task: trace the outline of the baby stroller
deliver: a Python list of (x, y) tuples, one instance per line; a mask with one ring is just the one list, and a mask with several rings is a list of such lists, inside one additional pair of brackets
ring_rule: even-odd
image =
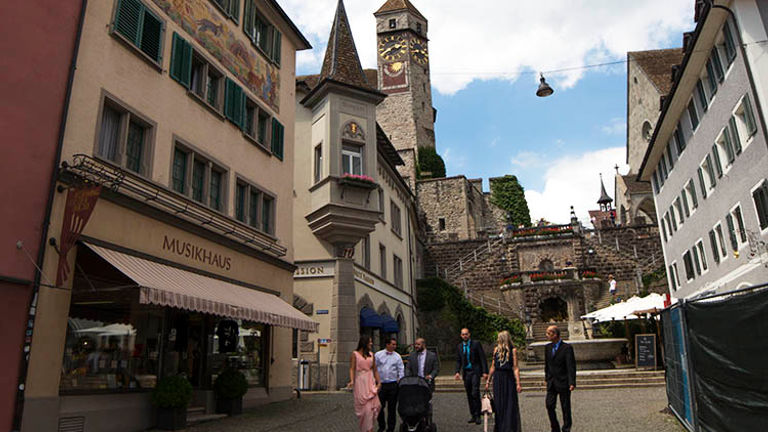
[(437, 432), (437, 427), (432, 421), (432, 391), (429, 383), (423, 378), (417, 376), (403, 377), (399, 382), (398, 389), (398, 412), (401, 418), (401, 432)]

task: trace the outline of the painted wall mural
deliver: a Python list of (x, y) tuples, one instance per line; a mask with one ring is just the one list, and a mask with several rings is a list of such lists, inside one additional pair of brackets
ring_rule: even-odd
[(234, 30), (229, 27), (227, 22), (208, 0), (153, 0), (170, 18), (180, 26), (210, 53), (214, 57), (240, 80), (242, 84), (272, 108), (279, 111), (279, 69), (264, 59), (256, 50), (239, 27)]

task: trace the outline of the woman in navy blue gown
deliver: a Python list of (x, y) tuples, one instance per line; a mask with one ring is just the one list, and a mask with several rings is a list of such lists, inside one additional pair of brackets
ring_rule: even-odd
[(493, 352), (493, 362), (489, 372), (485, 387), (487, 391), (492, 380), (495, 410), (495, 432), (520, 432), (521, 428), (518, 395), (522, 390), (520, 381), (517, 357), (517, 352), (513, 345), (508, 331), (503, 331), (498, 334), (497, 344)]

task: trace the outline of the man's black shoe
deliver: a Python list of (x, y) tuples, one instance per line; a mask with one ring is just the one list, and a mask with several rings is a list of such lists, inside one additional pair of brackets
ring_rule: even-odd
[(477, 417), (476, 416), (472, 416), (472, 418), (471, 419), (466, 422), (468, 423), (473, 423), (475, 422)]
[(478, 416), (474, 418), (475, 422), (475, 424), (479, 425), (483, 422), (481, 422), (481, 418)]

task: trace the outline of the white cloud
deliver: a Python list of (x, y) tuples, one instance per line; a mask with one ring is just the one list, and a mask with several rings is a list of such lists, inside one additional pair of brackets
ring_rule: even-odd
[(512, 166), (513, 165), (524, 169), (539, 166), (543, 163), (545, 155), (538, 153), (530, 151), (521, 151), (511, 159)]
[(466, 155), (455, 151), (451, 148), (446, 148), (442, 153), (442, 157), (445, 163), (447, 172), (456, 172), (457, 169), (461, 169), (465, 167), (467, 160)]
[[(504, 79), (514, 81), (523, 72), (534, 84), (539, 77), (529, 72), (556, 70), (578, 66), (625, 59), (627, 51), (659, 48), (671, 37), (678, 42), (682, 32), (692, 29), (693, 3), (689, 0), (599, 1), (589, 0), (552, 0), (545, 2), (530, 2), (503, 0), (488, 0), (468, 2), (464, 0), (413, 0), (414, 4), (429, 20), (430, 56), (433, 86), (443, 94), (452, 94), (464, 88), (474, 80)], [(298, 63), (304, 72), (313, 73), (319, 71), (337, 0), (280, 0), (283, 8), (315, 46), (313, 52), (299, 52)], [(363, 67), (376, 67), (376, 41), (374, 12), (385, 0), (347, 0), (345, 4)], [(548, 82), (560, 89), (570, 88), (584, 75), (584, 68), (547, 75)]]
[(619, 164), (620, 172), (626, 172), (626, 168), (623, 163), (625, 159), (625, 147), (615, 147), (558, 159), (551, 162), (544, 176), (544, 186), (542, 191), (529, 190), (525, 193), (531, 215), (531, 220), (538, 220), (542, 217), (554, 223), (568, 223), (570, 218), (570, 206), (573, 205), (578, 217), (584, 225), (589, 225), (588, 211), (598, 208), (597, 202), (600, 192), (600, 173), (602, 173), (607, 193), (614, 199), (614, 187), (615, 165)]
[(601, 127), (601, 131), (607, 135), (624, 135), (626, 132), (626, 123), (625, 119), (621, 118), (613, 118), (609, 123)]

